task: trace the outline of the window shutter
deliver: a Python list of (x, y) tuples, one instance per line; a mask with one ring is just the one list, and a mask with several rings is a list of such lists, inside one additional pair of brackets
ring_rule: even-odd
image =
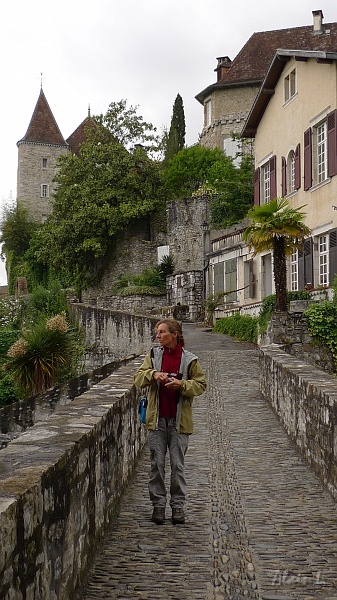
[(276, 176), (276, 155), (272, 156), (269, 162), (270, 162), (270, 198), (271, 200), (277, 197)]
[(254, 203), (255, 205), (259, 205), (260, 203), (260, 168), (258, 167), (254, 172)]
[(298, 249), (298, 290), (303, 290), (305, 285), (304, 280), (304, 255), (303, 250)]
[(328, 154), (328, 176), (331, 177), (337, 174), (337, 110), (334, 110), (327, 115), (327, 132)]
[(282, 156), (281, 160), (282, 164), (281, 169), (281, 174), (282, 196), (285, 197), (287, 193), (287, 173), (286, 168), (287, 164), (286, 162), (286, 158)]
[(332, 229), (329, 234), (329, 284), (332, 285), (334, 279), (337, 273), (337, 229)]
[(306, 191), (310, 189), (312, 185), (312, 131), (310, 127), (309, 129), (304, 132), (304, 190)]
[(297, 144), (295, 151), (295, 189), (298, 190), (301, 186), (301, 170), (300, 149), (300, 144)]
[(313, 273), (313, 263), (312, 242), (312, 237), (304, 241), (304, 285), (310, 283), (314, 286)]

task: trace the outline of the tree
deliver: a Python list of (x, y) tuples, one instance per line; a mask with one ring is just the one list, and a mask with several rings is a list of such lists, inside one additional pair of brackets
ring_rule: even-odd
[(148, 152), (143, 145), (131, 144), (135, 140), (148, 144), (148, 149), (155, 149), (156, 141), (151, 124), (146, 124), (141, 117), (137, 117), (133, 108), (126, 110), (124, 100), (119, 103), (112, 103), (106, 115), (97, 119), (97, 127), (88, 130), (87, 140), (82, 144), (79, 156), (69, 155), (60, 157), (60, 169), (56, 177), (58, 186), (53, 201), (53, 213), (39, 235), (39, 242), (36, 254), (41, 262), (48, 264), (61, 275), (63, 282), (77, 286), (79, 290), (98, 283), (101, 278), (112, 250), (118, 232), (125, 230), (137, 219), (148, 216), (159, 208), (165, 199), (165, 193), (160, 166), (148, 156)]
[(164, 172), (164, 179), (170, 194), (174, 198), (189, 197), (193, 195), (200, 195), (207, 193), (211, 196), (210, 205), (212, 227), (226, 227), (239, 222), (245, 217), (252, 204), (253, 198), (253, 163), (250, 156), (244, 156), (239, 168), (235, 168), (232, 157), (228, 157), (219, 149), (211, 149), (196, 145), (189, 148), (184, 148), (172, 158)]
[(305, 225), (304, 221), (305, 213), (301, 212), (304, 207), (302, 206), (297, 209), (292, 208), (287, 200), (283, 198), (277, 198), (272, 200), (267, 204), (253, 207), (248, 214), (250, 220), (250, 224), (245, 231), (243, 235), (244, 240), (248, 242), (250, 249), (254, 248), (254, 255), (272, 249), (274, 261), (274, 276), (276, 299), (276, 311), (287, 311), (286, 256), (291, 254), (294, 249), (303, 247), (304, 238), (310, 234), (310, 229)]
[(181, 150), (184, 148), (185, 142), (185, 135), (186, 131), (185, 126), (185, 118), (183, 102), (182, 97), (178, 93), (173, 106), (173, 110), (169, 132), (166, 139), (166, 147), (164, 163), (167, 164), (170, 159)]

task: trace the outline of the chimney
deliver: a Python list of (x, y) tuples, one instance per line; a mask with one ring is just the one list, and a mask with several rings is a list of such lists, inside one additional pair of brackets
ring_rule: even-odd
[(218, 82), (222, 80), (225, 75), (231, 67), (232, 62), (230, 58), (227, 56), (223, 57), (218, 57), (217, 60), (218, 61), (217, 66), (215, 70), (217, 73), (217, 80)]
[(324, 16), (322, 10), (315, 10), (317, 11), (312, 11), (313, 19), (313, 32), (314, 34), (318, 34), (322, 33), (323, 29), (322, 27), (323, 21)]

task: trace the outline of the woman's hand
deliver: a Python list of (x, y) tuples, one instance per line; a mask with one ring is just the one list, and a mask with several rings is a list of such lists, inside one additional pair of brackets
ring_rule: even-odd
[(182, 389), (182, 382), (179, 380), (173, 377), (171, 377), (167, 379), (167, 383), (165, 385), (166, 388), (177, 391)]

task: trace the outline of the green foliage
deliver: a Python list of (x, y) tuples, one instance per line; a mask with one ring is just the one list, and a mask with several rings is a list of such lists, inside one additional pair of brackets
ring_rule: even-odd
[(185, 148), (173, 156), (164, 172), (165, 182), (172, 197), (179, 198), (207, 194), (211, 196), (210, 204), (211, 218), (213, 227), (226, 227), (238, 222), (244, 218), (252, 204), (253, 192), (253, 162), (250, 156), (244, 156), (240, 168), (235, 167), (231, 158), (226, 156), (220, 149), (210, 149), (196, 145), (189, 148)]
[(154, 137), (153, 132), (141, 117), (137, 117), (133, 108), (127, 110), (124, 102), (111, 104), (106, 115), (97, 118), (97, 125), (88, 131), (87, 141), (82, 144), (79, 157), (71, 154), (60, 158), (60, 170), (56, 177), (58, 186), (53, 201), (53, 213), (39, 234), (35, 256), (40, 263), (51, 266), (54, 272), (58, 273), (64, 286), (74, 285), (82, 289), (95, 285), (100, 281), (108, 260), (113, 251), (115, 236), (121, 231), (127, 230), (132, 223), (155, 212), (165, 202), (165, 193), (160, 166), (149, 157), (144, 147), (134, 145), (133, 149), (128, 150), (124, 145), (139, 140), (150, 145)]
[(1, 231), (0, 242), (4, 243), (2, 250), (3, 253), (14, 252), (16, 256), (22, 256), (29, 247), (31, 237), (37, 225), (29, 216), (27, 209), (21, 205), (16, 203), (13, 205), (7, 205), (4, 207), (0, 224)]
[(17, 298), (9, 297), (5, 297), (0, 300), (0, 330), (18, 330), (26, 323), (27, 319), (27, 307), (28, 303), (27, 299), (21, 297)]
[(168, 255), (164, 255), (160, 263), (156, 268), (163, 282), (165, 283), (166, 279), (166, 277), (173, 274), (174, 272), (174, 264), (172, 256)]
[(56, 315), (50, 319), (41, 321), (30, 329), (22, 331), (21, 336), (8, 350), (7, 361), (4, 366), (6, 370), (16, 382), (21, 392), (25, 396), (43, 392), (68, 376), (71, 369), (76, 346), (73, 330), (69, 329), (64, 315)]
[(49, 289), (40, 285), (36, 287), (30, 296), (29, 303), (34, 315), (43, 315), (47, 317), (63, 312), (67, 313), (68, 311), (66, 292), (58, 281), (50, 283)]
[(337, 368), (337, 304), (334, 302), (327, 301), (322, 304), (312, 304), (305, 313), (308, 323), (309, 331), (320, 344), (325, 345), (331, 350)]
[(0, 380), (0, 407), (4, 406), (9, 405), (19, 400), (19, 393), (16, 386), (12, 376), (9, 374), (5, 374)]
[(141, 294), (146, 295), (160, 295), (166, 293), (166, 276), (172, 274), (174, 270), (173, 258), (165, 255), (159, 265), (143, 270), (141, 274), (121, 275), (118, 280), (113, 289), (113, 292), (122, 296), (135, 295)]
[(224, 304), (224, 292), (218, 292), (215, 296), (211, 295), (208, 296), (205, 301), (205, 326), (212, 326), (214, 313), (216, 309)]
[(220, 333), (229, 335), (243, 341), (248, 341), (253, 343), (257, 343), (258, 325), (258, 318), (245, 315), (241, 315), (238, 313), (234, 314), (234, 315), (217, 320), (213, 330), (216, 333)]
[(217, 194), (213, 196), (210, 203), (210, 209), (212, 225), (219, 228), (228, 227), (243, 220), (252, 206), (253, 192), (253, 169), (254, 165), (251, 156), (245, 155), (242, 159), (241, 164), (239, 168), (234, 167), (232, 160), (230, 164), (218, 164), (214, 165), (209, 174), (209, 183), (213, 186)]
[(210, 149), (197, 145), (187, 148), (185, 148), (173, 156), (164, 172), (164, 178), (168, 189), (173, 198), (177, 198), (190, 197), (200, 186), (208, 181), (208, 177), (211, 167), (218, 162), (231, 164), (231, 159), (227, 158), (220, 149)]
[(181, 150), (184, 148), (185, 142), (185, 132), (186, 134), (184, 109), (182, 97), (178, 94), (176, 98), (173, 106), (173, 110), (169, 132), (166, 139), (166, 146), (165, 153), (164, 164), (167, 164), (170, 159)]

